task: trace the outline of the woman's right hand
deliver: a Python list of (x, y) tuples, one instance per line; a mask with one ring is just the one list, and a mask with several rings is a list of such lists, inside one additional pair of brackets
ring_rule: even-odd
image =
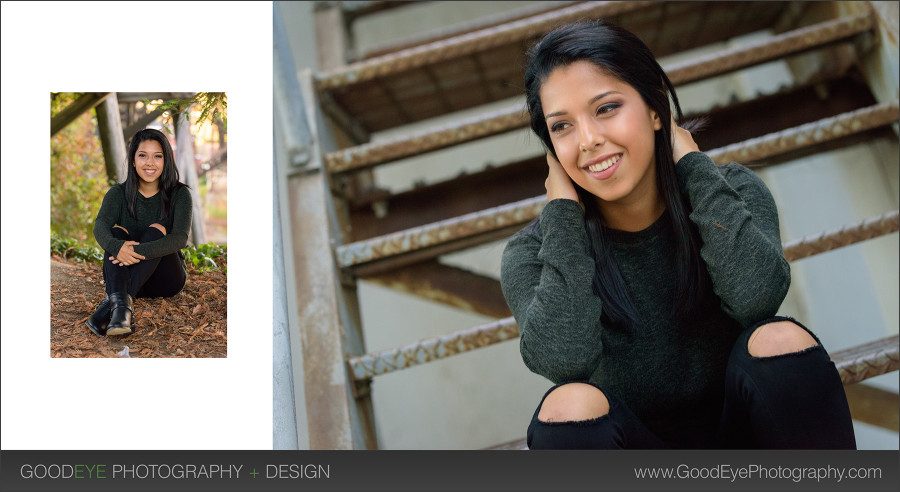
[(547, 191), (547, 198), (548, 202), (558, 198), (569, 199), (578, 202), (580, 205), (580, 200), (573, 183), (571, 179), (564, 169), (559, 161), (548, 151), (546, 156), (549, 170), (547, 179), (545, 182), (545, 187)]
[(139, 242), (133, 241), (126, 241), (120, 249), (116, 257), (110, 257), (110, 260), (115, 264), (122, 266), (127, 266), (135, 264), (144, 259), (145, 257), (135, 252), (133, 247), (139, 244)]

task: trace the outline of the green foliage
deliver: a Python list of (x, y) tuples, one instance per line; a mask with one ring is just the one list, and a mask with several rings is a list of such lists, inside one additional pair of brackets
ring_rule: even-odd
[[(157, 106), (157, 108), (167, 112), (171, 115), (179, 115), (185, 111), (188, 111), (194, 104), (198, 104), (200, 108), (200, 116), (196, 122), (201, 126), (206, 123), (211, 123), (220, 118), (227, 129), (227, 100), (226, 93), (222, 92), (199, 92), (190, 98), (174, 99), (165, 102)], [(144, 104), (150, 105), (150, 100), (144, 99)]]
[(102, 264), (103, 260), (103, 252), (98, 248), (87, 247), (80, 245), (78, 241), (72, 238), (62, 239), (51, 231), (51, 253), (59, 256), (65, 259), (71, 259), (80, 262), (92, 261), (98, 264)]
[[(96, 122), (93, 111), (87, 111), (51, 138), (51, 230), (61, 237), (72, 238), (81, 246), (96, 246), (92, 238), (93, 221), (100, 206), (103, 197), (111, 184), (107, 179), (104, 160), (99, 136), (96, 132)], [(78, 97), (81, 93), (53, 93), (51, 101), (51, 117), (66, 107)]]
[(226, 272), (227, 268), (221, 268), (213, 259), (220, 258), (220, 263), (226, 264), (227, 260), (227, 245), (218, 245), (212, 241), (198, 246), (192, 246), (182, 249), (186, 261), (196, 270), (201, 273), (211, 271), (222, 270)]

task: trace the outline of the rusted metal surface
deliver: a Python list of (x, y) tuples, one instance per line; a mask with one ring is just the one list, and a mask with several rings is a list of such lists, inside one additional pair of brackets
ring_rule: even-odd
[(613, 16), (650, 6), (654, 2), (588, 2), (521, 20), (482, 30), (430, 44), (416, 47), (364, 61), (316, 75), (316, 85), (319, 90), (332, 89), (386, 76), (414, 68), (461, 56), (526, 39), (547, 32), (556, 26), (584, 18), (596, 18)]
[(528, 118), (523, 105), (518, 104), (500, 110), (494, 111), (400, 137), (366, 144), (330, 153), (325, 156), (326, 165), (331, 173), (338, 173), (362, 169), (408, 156), (444, 148), (461, 143), (491, 136), (527, 126)]
[(847, 38), (872, 29), (873, 24), (871, 15), (867, 13), (833, 20), (794, 30), (749, 45), (727, 50), (666, 67), (666, 72), (673, 84), (681, 84), (694, 81), (783, 57), (787, 55), (802, 52), (832, 42)]
[(455, 218), (367, 240), (339, 246), (335, 252), (338, 264), (342, 267), (349, 267), (371, 261), (433, 247), (441, 244), (524, 223), (536, 217), (545, 205), (544, 197), (537, 197), (465, 215)]
[[(339, 265), (344, 268), (427, 249), (439, 245), (489, 232), (494, 230), (528, 222), (539, 215), (546, 201), (543, 195), (505, 205), (426, 225), (366, 240), (343, 245), (336, 248), (336, 255)], [(889, 102), (783, 131), (707, 152), (709, 156), (719, 164), (731, 161), (745, 162), (775, 155), (816, 144), (896, 121), (898, 117), (898, 101)]]
[(512, 315), (502, 293), (500, 283), (497, 279), (489, 277), (456, 267), (442, 264), (434, 259), (365, 278), (365, 280), (426, 299), (495, 318), (504, 318)]
[(895, 335), (875, 341), (833, 353), (832, 358), (840, 374), (843, 384), (847, 385), (857, 383), (866, 379), (898, 370), (900, 366), (900, 353), (898, 353), (898, 343), (900, 343), (900, 336)]
[(578, 2), (568, 1), (554, 1), (552, 2), (541, 2), (512, 10), (471, 20), (465, 23), (434, 29), (415, 38), (405, 40), (399, 43), (375, 47), (373, 48), (363, 47), (368, 50), (359, 59), (369, 59), (386, 55), (403, 50), (435, 42), (508, 23), (551, 11), (569, 7)]
[[(421, 341), (405, 347), (350, 359), (354, 379), (366, 378), (480, 348), (507, 340), (518, 336), (518, 329), (512, 318), (506, 318), (500, 322), (474, 328), (441, 337)], [(865, 240), (895, 232), (900, 228), (900, 212), (895, 211), (858, 223), (784, 244), (785, 257), (790, 261), (825, 252)], [(869, 357), (871, 350), (866, 349), (853, 356), (841, 353), (842, 361), (865, 356), (864, 361), (873, 362), (881, 359)], [(852, 370), (854, 374), (866, 368), (856, 362), (845, 362), (847, 372)], [(846, 385), (872, 376), (852, 376), (859, 379), (845, 379)], [(896, 350), (893, 360), (896, 364)]]
[(897, 99), (813, 122), (755, 138), (710, 151), (707, 153), (716, 163), (737, 162), (746, 163), (840, 138), (896, 122), (900, 116), (900, 104)]
[(896, 210), (880, 216), (868, 219), (854, 224), (808, 236), (785, 244), (784, 249), (785, 258), (789, 261), (793, 261), (860, 242), (869, 239), (896, 232), (900, 229), (900, 216)]
[[(521, 102), (505, 108), (425, 130), (409, 135), (379, 142), (375, 142), (330, 153), (325, 156), (326, 165), (333, 174), (367, 168), (409, 156), (441, 149), (454, 145), (487, 137), (528, 126), (528, 116)], [(723, 50), (710, 55), (692, 59), (665, 68), (673, 84), (684, 84), (777, 58), (786, 54), (799, 52), (832, 41), (839, 40), (871, 28), (871, 19), (867, 14), (823, 23), (789, 32), (745, 47)], [(876, 120), (881, 113), (873, 115), (859, 115), (863, 123)], [(344, 112), (336, 112), (336, 117), (343, 121), (348, 118)], [(331, 101), (329, 107), (338, 107)]]
[(429, 362), (515, 338), (519, 336), (518, 328), (513, 318), (509, 317), (489, 324), (475, 327), (436, 338), (424, 340), (395, 349), (351, 358), (347, 361), (353, 378), (359, 380)]
[(889, 391), (866, 384), (854, 384), (844, 387), (853, 420), (863, 422), (896, 432), (900, 431), (900, 395), (895, 392)]

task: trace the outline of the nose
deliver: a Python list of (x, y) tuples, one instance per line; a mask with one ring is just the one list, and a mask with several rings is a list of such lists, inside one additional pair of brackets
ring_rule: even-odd
[(602, 146), (605, 142), (605, 137), (604, 137), (601, 125), (596, 121), (588, 120), (579, 125), (580, 129), (579, 135), (580, 141), (580, 150), (583, 152), (590, 152)]

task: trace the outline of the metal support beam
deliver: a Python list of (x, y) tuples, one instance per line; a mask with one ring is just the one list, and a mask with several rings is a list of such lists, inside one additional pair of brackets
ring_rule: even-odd
[[(298, 425), (298, 432), (311, 449), (372, 449), (377, 447), (373, 412), (367, 384), (352, 381), (346, 369), (344, 357), (365, 352), (354, 285), (340, 283), (340, 273), (335, 266), (331, 248), (332, 242), (340, 242), (341, 230), (330, 191), (330, 184), (321, 164), (321, 148), (334, 146), (331, 135), (317, 124), (322, 118), (313, 105), (315, 100), (310, 73), (304, 72), (298, 77), (286, 39), (280, 6), (276, 5), (274, 18), (275, 60), (275, 81), (273, 96), (281, 116), (276, 119), (276, 154), (279, 158), (278, 182), (285, 254), (286, 279), (289, 301), (290, 339), (294, 373), (297, 414), (305, 417)], [(304, 159), (297, 159), (301, 146)]]
[(500, 283), (497, 279), (484, 276), (459, 268), (442, 264), (434, 259), (367, 277), (365, 280), (426, 299), (495, 318), (511, 317), (511, 313), (502, 294)]
[(60, 131), (86, 111), (92, 109), (98, 105), (112, 93), (85, 93), (79, 97), (51, 119), (51, 137)]
[(127, 174), (127, 170), (125, 141), (122, 137), (122, 126), (117, 98), (115, 93), (108, 93), (96, 109), (98, 127), (105, 164), (108, 179), (121, 183), (125, 181)]
[(850, 408), (851, 415), (853, 419), (896, 432), (900, 431), (900, 395), (894, 392), (888, 391), (865, 384), (853, 384), (845, 387), (845, 391)]

